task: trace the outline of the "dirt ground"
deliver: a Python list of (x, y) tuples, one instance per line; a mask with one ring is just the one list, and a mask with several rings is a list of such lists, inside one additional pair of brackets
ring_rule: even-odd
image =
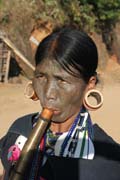
[[(28, 80), (24, 78), (22, 78), (22, 84), (0, 84), (0, 118), (1, 122), (0, 131), (0, 138), (4, 135), (14, 120), (19, 117), (32, 112), (36, 112), (40, 110), (40, 107), (39, 102), (34, 102), (31, 100), (25, 98), (24, 95), (24, 87)], [(94, 112), (90, 112), (94, 123), (98, 123), (108, 134), (114, 138), (114, 140), (120, 143), (120, 121), (119, 117), (120, 111), (120, 84), (119, 82), (115, 83), (114, 80), (110, 81), (108, 77), (107, 82), (105, 79), (105, 81), (100, 88), (103, 94), (104, 98), (104, 103), (102, 107), (98, 110)], [(0, 163), (0, 175), (2, 172), (2, 166)]]

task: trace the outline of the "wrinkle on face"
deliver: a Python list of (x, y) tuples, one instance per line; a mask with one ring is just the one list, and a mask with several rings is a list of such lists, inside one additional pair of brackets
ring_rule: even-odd
[(54, 115), (52, 120), (55, 122), (61, 123), (71, 119), (71, 121), (73, 121), (73, 117), (77, 115), (78, 111), (79, 112), (82, 105), (82, 101), (86, 87), (87, 86), (85, 82), (82, 78), (78, 78), (73, 76), (62, 68), (60, 64), (59, 64), (54, 60), (45, 59), (45, 60), (40, 63), (36, 68), (35, 72), (35, 76), (33, 82), (35, 91), (40, 100), (42, 106), (45, 107), (49, 107), (58, 110), (59, 113)]

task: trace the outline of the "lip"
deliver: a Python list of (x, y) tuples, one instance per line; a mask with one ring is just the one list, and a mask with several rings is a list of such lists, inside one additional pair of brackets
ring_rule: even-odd
[(52, 111), (53, 111), (54, 115), (56, 115), (60, 114), (60, 110), (57, 109), (52, 107), (43, 107), (48, 109)]
[(53, 111), (54, 115), (59, 115), (60, 113), (60, 111), (59, 110), (55, 110)]

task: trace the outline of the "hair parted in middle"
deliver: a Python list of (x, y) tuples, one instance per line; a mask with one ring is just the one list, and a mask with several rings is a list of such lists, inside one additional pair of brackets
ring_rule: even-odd
[[(41, 42), (38, 47), (36, 53), (35, 58), (36, 66), (40, 63), (45, 59), (54, 60), (58, 62), (66, 71), (77, 77), (82, 77), (87, 83), (88, 81), (91, 76), (96, 74), (96, 70), (98, 63), (98, 55), (97, 48), (94, 42), (91, 37), (90, 37), (84, 32), (72, 27), (68, 26), (64, 27), (63, 27), (53, 30), (53, 32), (44, 39)], [(73, 69), (78, 70), (76, 74)]]

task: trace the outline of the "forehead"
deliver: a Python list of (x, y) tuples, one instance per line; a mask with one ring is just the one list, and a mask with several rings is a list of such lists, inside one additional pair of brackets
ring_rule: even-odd
[[(75, 78), (75, 76), (74, 76), (66, 70), (55, 60), (48, 59), (44, 59), (41, 63), (37, 65), (36, 70), (36, 72), (39, 72), (48, 74), (51, 73), (49, 74), (54, 74), (63, 76), (63, 75), (68, 77), (72, 77)], [(78, 73), (77, 70), (76, 70), (72, 67), (70, 67), (70, 68), (73, 72)]]
[(57, 61), (50, 59), (46, 58), (48, 59), (44, 59), (41, 63), (37, 65), (36, 70), (41, 70), (39, 71), (43, 70), (42, 71), (48, 70), (47, 71), (51, 70), (49, 71), (53, 70), (51, 71), (56, 71), (57, 70), (62, 71), (63, 68), (61, 66)]

